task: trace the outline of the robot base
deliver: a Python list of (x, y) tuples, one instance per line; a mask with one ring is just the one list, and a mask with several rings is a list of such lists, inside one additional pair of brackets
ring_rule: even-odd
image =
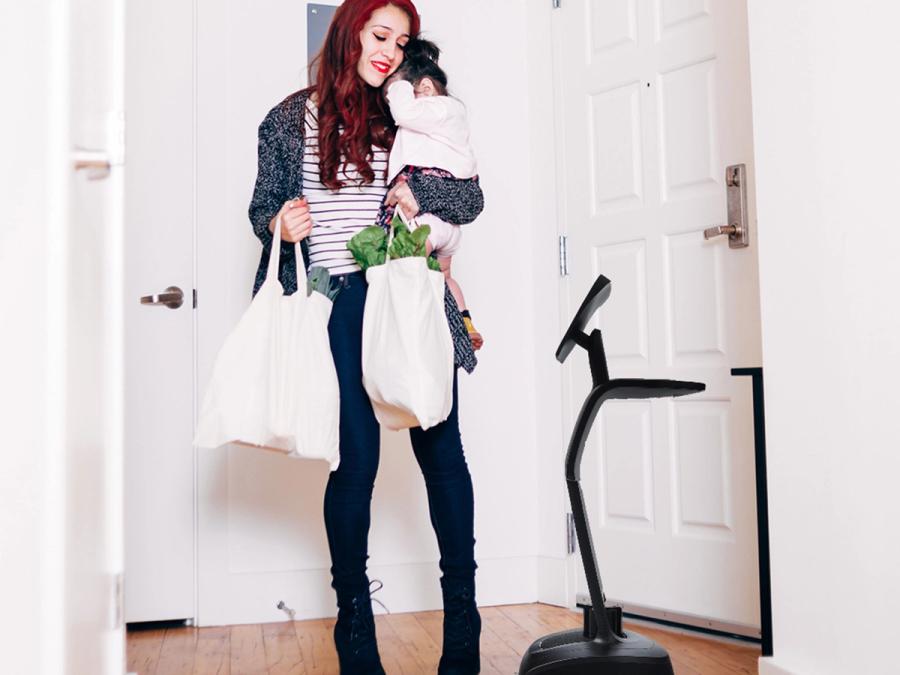
[(650, 639), (633, 632), (627, 632), (623, 638), (608, 642), (586, 639), (581, 628), (546, 635), (532, 643), (521, 662), (518, 675), (674, 675), (672, 664), (666, 651)]

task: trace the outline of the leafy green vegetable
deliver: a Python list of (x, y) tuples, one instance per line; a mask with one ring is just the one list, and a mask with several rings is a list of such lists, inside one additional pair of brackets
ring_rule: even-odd
[(426, 255), (426, 240), (431, 231), (430, 226), (424, 224), (411, 232), (396, 213), (391, 224), (394, 234), (389, 250), (386, 250), (387, 238), (386, 234), (380, 226), (370, 226), (358, 233), (348, 242), (347, 247), (353, 255), (357, 263), (364, 270), (371, 266), (384, 264), (387, 254), (392, 259), (419, 256), (426, 257), (426, 263), (429, 269), (440, 272), (440, 265), (437, 260)]
[(319, 266), (314, 266), (310, 268), (307, 280), (307, 296), (311, 295), (314, 290), (324, 295), (333, 301), (341, 290), (340, 284), (332, 285), (330, 272), (327, 268)]
[(347, 246), (357, 263), (364, 270), (371, 266), (384, 264), (386, 256), (387, 235), (380, 226), (371, 226), (362, 230), (348, 241)]

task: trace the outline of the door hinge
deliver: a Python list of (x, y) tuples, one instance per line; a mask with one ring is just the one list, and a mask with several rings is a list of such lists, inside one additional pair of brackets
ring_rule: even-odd
[(560, 276), (569, 276), (568, 258), (567, 235), (559, 235), (559, 264)]
[(195, 310), (197, 307), (197, 290), (193, 288), (192, 297), (192, 306)]
[(124, 615), (124, 574), (121, 572), (113, 576), (112, 601), (113, 605), (112, 614), (112, 626), (115, 631), (123, 627)]
[(567, 554), (574, 554), (576, 550), (576, 534), (574, 517), (573, 513), (569, 512), (566, 515), (566, 526), (567, 548)]
[(559, 9), (561, 6), (561, 0), (552, 0), (552, 4), (554, 9)]

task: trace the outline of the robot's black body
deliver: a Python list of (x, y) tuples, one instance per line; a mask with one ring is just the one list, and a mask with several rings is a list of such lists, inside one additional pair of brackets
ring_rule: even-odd
[(580, 484), (580, 465), (586, 439), (601, 405), (610, 399), (644, 399), (686, 395), (703, 391), (706, 387), (703, 383), (666, 380), (632, 379), (610, 379), (601, 332), (594, 329), (589, 336), (584, 330), (592, 316), (611, 294), (611, 284), (607, 278), (600, 275), (576, 314), (556, 353), (557, 360), (563, 363), (576, 345), (588, 350), (593, 386), (579, 413), (566, 456), (565, 465), (566, 480), (581, 554), (591, 599), (590, 605), (584, 605), (584, 623), (583, 628), (549, 634), (533, 642), (521, 661), (518, 675), (674, 675), (671, 662), (665, 650), (648, 638), (622, 629), (621, 607), (607, 607), (595, 555)]

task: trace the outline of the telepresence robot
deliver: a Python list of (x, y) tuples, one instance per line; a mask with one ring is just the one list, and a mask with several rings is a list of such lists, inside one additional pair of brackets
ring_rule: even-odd
[(588, 336), (584, 331), (591, 317), (611, 294), (611, 281), (600, 274), (582, 303), (556, 352), (556, 357), (562, 364), (576, 345), (588, 351), (593, 387), (579, 413), (565, 459), (565, 475), (580, 549), (591, 600), (590, 605), (580, 605), (584, 611), (583, 628), (549, 634), (533, 642), (522, 659), (518, 675), (674, 675), (670, 659), (665, 649), (649, 639), (636, 633), (622, 631), (622, 607), (605, 607), (606, 599), (599, 574), (580, 484), (580, 464), (586, 440), (599, 408), (605, 401), (613, 399), (645, 399), (688, 395), (706, 390), (704, 383), (645, 379), (610, 379), (601, 333), (595, 329)]

